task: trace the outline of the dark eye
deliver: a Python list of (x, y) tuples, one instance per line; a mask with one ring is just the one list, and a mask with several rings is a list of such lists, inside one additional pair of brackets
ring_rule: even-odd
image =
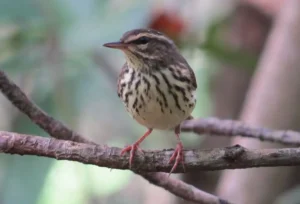
[(135, 44), (145, 44), (149, 42), (151, 40), (147, 37), (143, 36), (144, 37), (141, 37), (134, 41)]

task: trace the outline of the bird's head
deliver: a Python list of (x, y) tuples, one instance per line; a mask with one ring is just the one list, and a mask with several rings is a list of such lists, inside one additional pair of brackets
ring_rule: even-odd
[(151, 29), (137, 29), (126, 32), (119, 41), (104, 44), (103, 46), (122, 50), (125, 54), (128, 65), (135, 69), (150, 70), (163, 68), (177, 60), (179, 54), (179, 58), (182, 58), (177, 49), (173, 41), (167, 37), (163, 34), (155, 30)]

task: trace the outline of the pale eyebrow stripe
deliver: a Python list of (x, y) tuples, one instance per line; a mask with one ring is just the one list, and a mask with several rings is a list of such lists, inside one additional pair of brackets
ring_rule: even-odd
[(139, 34), (134, 36), (130, 36), (128, 39), (127, 38), (125, 42), (129, 42), (137, 39), (143, 36), (156, 38), (161, 40), (166, 41), (171, 44), (173, 44), (173, 41), (169, 39), (163, 35), (157, 35), (150, 33), (141, 33)]

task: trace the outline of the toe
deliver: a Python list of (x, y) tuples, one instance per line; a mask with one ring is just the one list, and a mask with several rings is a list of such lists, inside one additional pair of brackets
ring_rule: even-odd
[(183, 150), (182, 146), (181, 145), (177, 145), (177, 146), (169, 161), (169, 163), (173, 161), (174, 160), (175, 160), (174, 164), (169, 174), (170, 174), (175, 171), (175, 170), (180, 162), (181, 164), (182, 162), (183, 170), (185, 171), (184, 163)]
[(124, 148), (123, 148), (120, 154), (121, 156), (126, 153), (126, 152), (131, 151), (132, 147), (133, 146), (128, 146)]

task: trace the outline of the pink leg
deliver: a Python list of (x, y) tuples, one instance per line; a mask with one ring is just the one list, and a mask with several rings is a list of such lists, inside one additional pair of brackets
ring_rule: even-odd
[(170, 164), (174, 159), (175, 161), (175, 162), (169, 174), (170, 175), (177, 167), (179, 163), (180, 162), (181, 162), (184, 170), (185, 171), (184, 161), (183, 152), (183, 145), (180, 139), (180, 125), (178, 125), (175, 129), (175, 134), (177, 138), (177, 140), (178, 142), (174, 152), (171, 157), (169, 161)]
[(150, 128), (144, 135), (133, 144), (125, 148), (121, 151), (121, 156), (126, 152), (130, 152), (129, 164), (129, 168), (131, 168), (134, 155), (136, 150), (139, 149), (139, 145), (146, 137), (150, 135), (153, 130), (153, 129)]

